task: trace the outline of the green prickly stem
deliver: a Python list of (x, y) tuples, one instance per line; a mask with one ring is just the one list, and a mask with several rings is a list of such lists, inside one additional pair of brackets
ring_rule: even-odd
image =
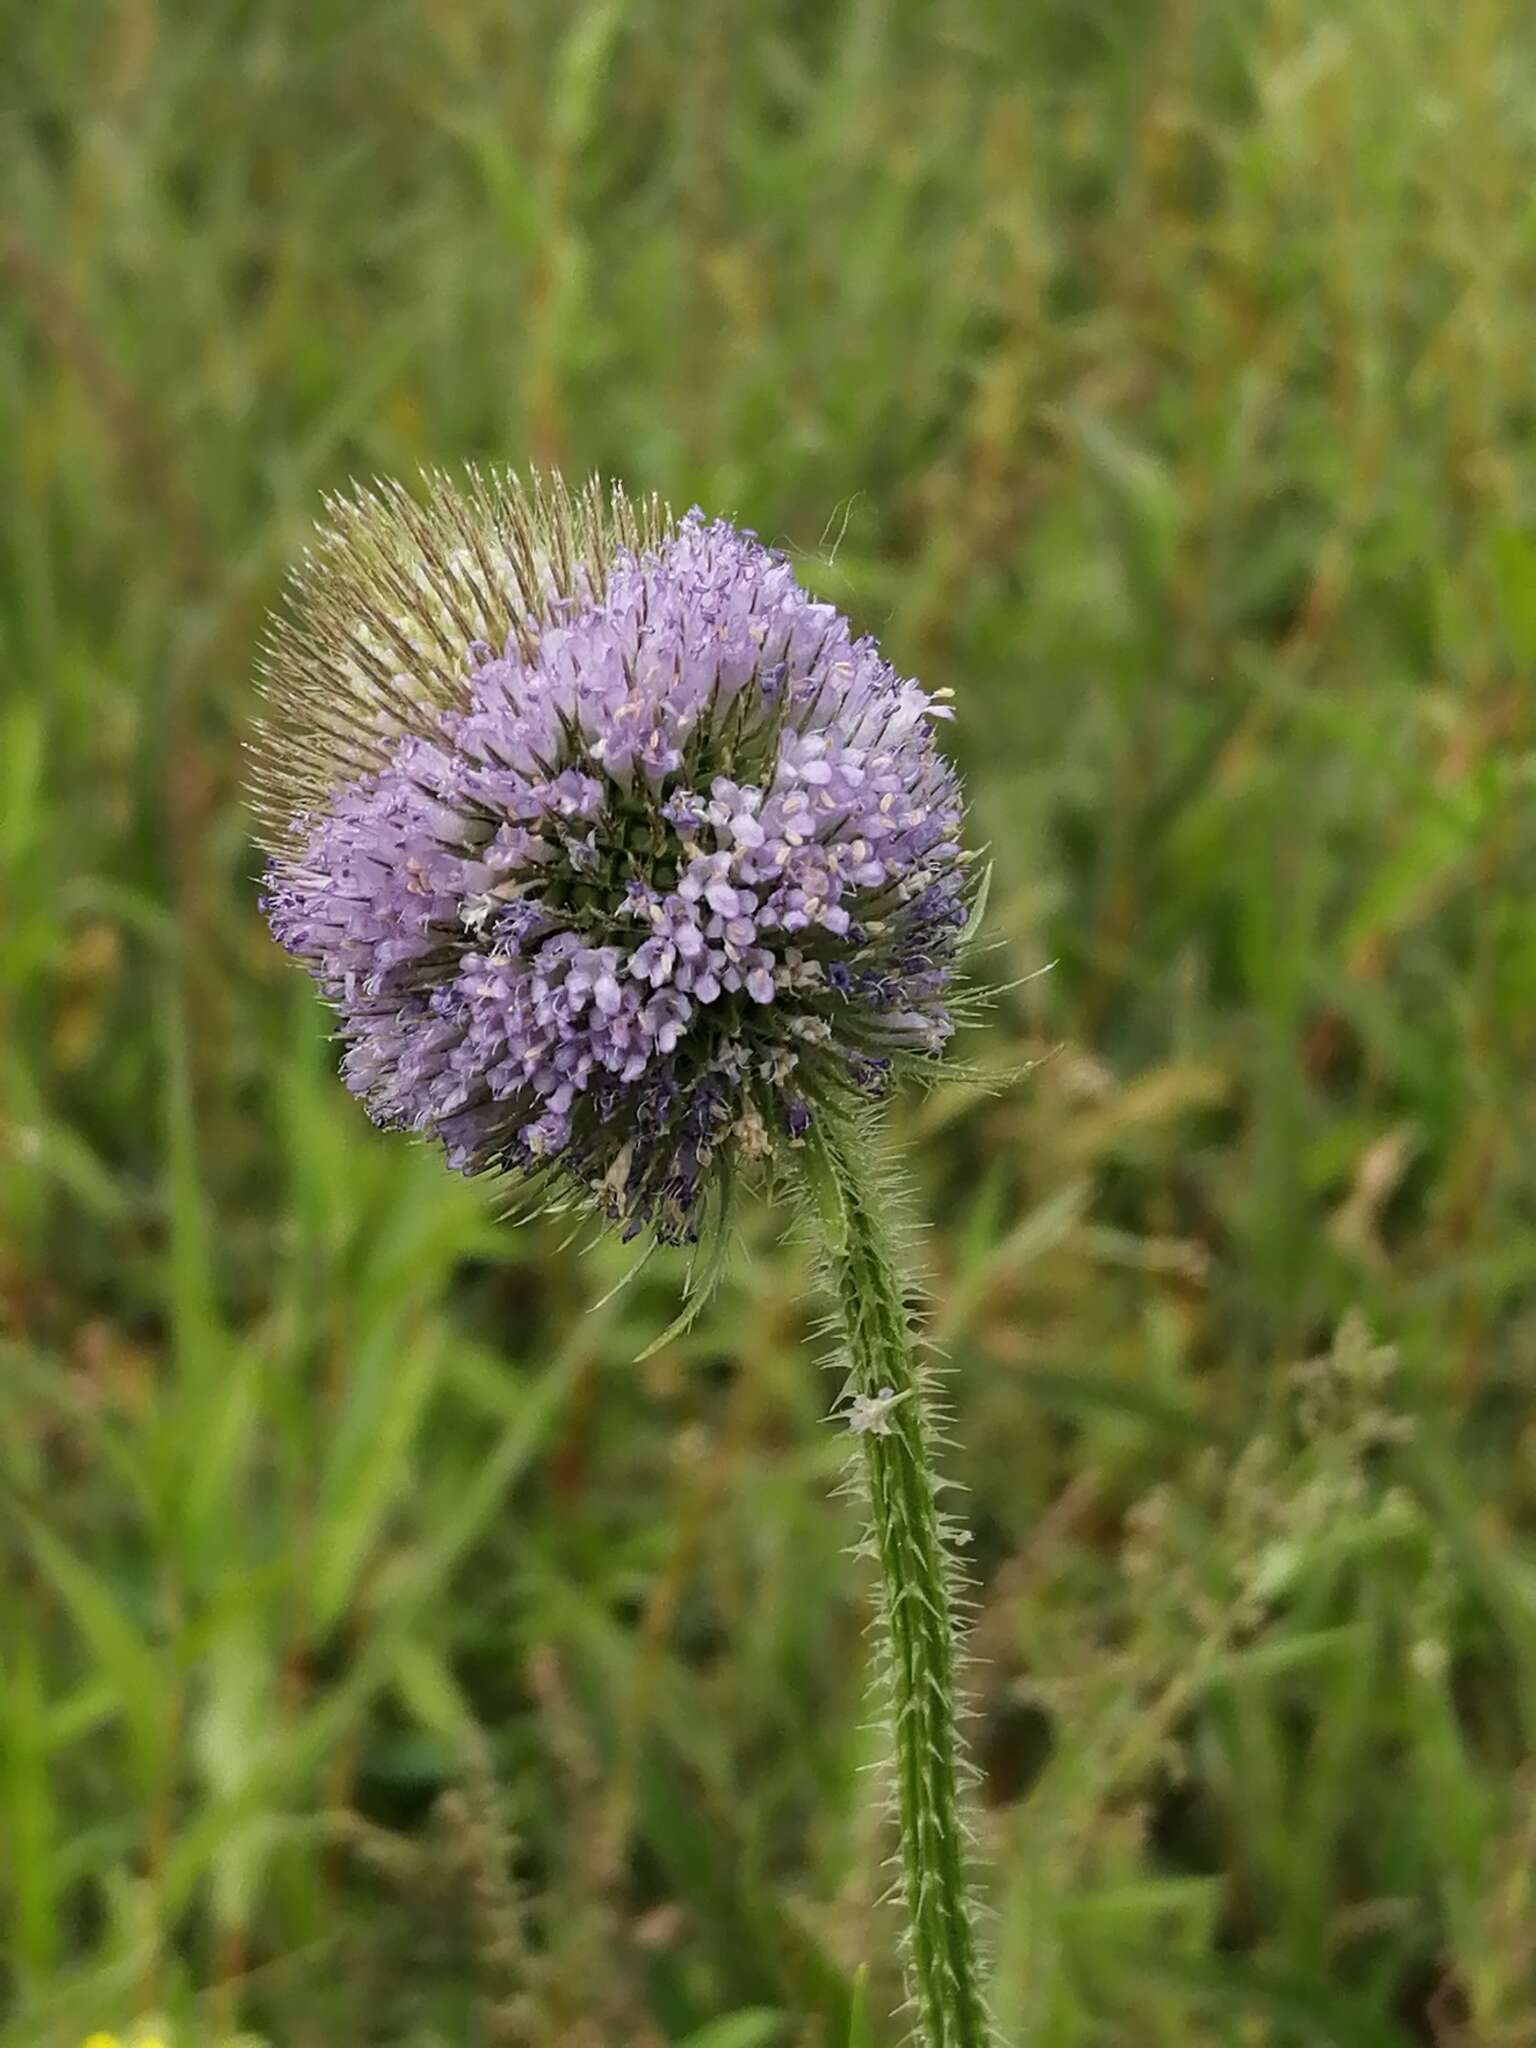
[(961, 1768), (956, 1713), (955, 1573), (937, 1500), (921, 1367), (916, 1356), (911, 1308), (892, 1217), (900, 1203), (863, 1122), (822, 1109), (802, 1153), (807, 1203), (846, 1352), (850, 1393), (875, 1404), (861, 1433), (862, 1468), (881, 1583), (881, 1617), (886, 1655), (910, 1984), (927, 2048), (987, 2048), (994, 2038), (983, 2000), (967, 1871), (969, 1838), (961, 1806)]

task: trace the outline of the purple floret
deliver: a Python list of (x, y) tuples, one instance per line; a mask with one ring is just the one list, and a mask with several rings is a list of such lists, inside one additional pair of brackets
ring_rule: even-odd
[(379, 1122), (435, 1136), (459, 1169), (511, 1169), (573, 1181), (626, 1228), (686, 1239), (712, 1166), (730, 1148), (756, 1157), (777, 1133), (801, 1140), (828, 1089), (881, 1090), (897, 1060), (936, 1053), (952, 1031), (947, 1000), (967, 904), (957, 779), (934, 743), (933, 719), (950, 715), (831, 607), (805, 594), (784, 557), (728, 524), (691, 513), (653, 551), (617, 551), (606, 576), (498, 650), (468, 642), (465, 701), (391, 743), (382, 765), (336, 787), (273, 864), (268, 913), (279, 941), (308, 965), (342, 1017), (346, 1079)]

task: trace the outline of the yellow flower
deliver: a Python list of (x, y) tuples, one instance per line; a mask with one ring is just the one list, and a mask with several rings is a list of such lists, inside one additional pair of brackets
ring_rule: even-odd
[(98, 2032), (89, 2037), (82, 2043), (82, 2048), (122, 2048), (122, 2045), (116, 2036)]

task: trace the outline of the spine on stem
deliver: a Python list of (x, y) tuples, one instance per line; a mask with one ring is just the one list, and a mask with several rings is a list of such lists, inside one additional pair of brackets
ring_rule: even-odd
[(956, 1682), (955, 1569), (931, 1459), (932, 1422), (915, 1347), (910, 1288), (900, 1256), (899, 1195), (863, 1121), (822, 1116), (805, 1151), (812, 1220), (848, 1368), (847, 1415), (860, 1441), (863, 1479), (880, 1579), (880, 1609), (889, 1706), (910, 1986), (927, 2048), (987, 2048), (994, 2038), (983, 2002), (968, 1873), (969, 1835), (962, 1809)]

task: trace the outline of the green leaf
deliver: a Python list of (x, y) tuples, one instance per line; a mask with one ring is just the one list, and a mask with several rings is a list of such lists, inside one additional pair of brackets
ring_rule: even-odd
[(1536, 534), (1521, 528), (1504, 528), (1493, 535), (1492, 546), (1494, 573), (1511, 645), (1521, 662), (1536, 663)]
[(56, 1862), (53, 1852), (59, 1821), (48, 1763), (50, 1746), (47, 1711), (35, 1647), (24, 1638), (0, 1670), (0, 1838), (7, 1844), (13, 1937), (18, 1961), (29, 1970), (46, 1970), (54, 1959), (62, 1929), (56, 1914)]
[(126, 1722), (143, 1785), (148, 1786), (157, 1780), (163, 1750), (170, 1732), (164, 1709), (168, 1680), (163, 1664), (124, 1612), (108, 1583), (28, 1511), (18, 1510), (39, 1567), (58, 1592), (99, 1663), (113, 1682), (118, 1706)]
[(0, 723), (0, 863), (18, 865), (33, 841), (43, 813), (45, 751), (42, 703), (21, 696), (12, 701)]
[(687, 2036), (679, 2048), (765, 2048), (784, 2039), (787, 2022), (785, 2014), (764, 2008), (741, 2011), (709, 2023)]
[(963, 1334), (992, 1287), (1061, 1245), (1081, 1223), (1091, 1201), (1092, 1187), (1087, 1178), (1073, 1178), (1063, 1184), (1037, 1206), (1028, 1212), (953, 1283), (934, 1326), (935, 1341), (944, 1346)]
[(551, 132), (565, 152), (576, 152), (586, 145), (598, 120), (603, 86), (626, 9), (615, 0), (599, 0), (580, 15), (561, 44), (556, 57), (549, 115)]
[(869, 2005), (868, 1965), (860, 1965), (854, 1979), (851, 1996), (848, 2048), (875, 2048)]
[(374, 1336), (349, 1383), (345, 1417), (322, 1488), (310, 1604), (314, 1631), (322, 1637), (337, 1623), (350, 1600), (394, 1504), (408, 1486), (421, 1418), (436, 1382), (442, 1356), (442, 1343), (435, 1333), (404, 1332), (390, 1324)]
[(473, 1713), (446, 1662), (428, 1645), (405, 1636), (394, 1646), (391, 1657), (396, 1693), (422, 1726), (460, 1750), (479, 1740)]
[(393, 1566), (379, 1592), (380, 1612), (395, 1598), (401, 1603), (401, 1620), (436, 1594), (500, 1508), (506, 1493), (548, 1442), (585, 1360), (584, 1346), (574, 1343), (528, 1390), (523, 1412), (504, 1432), (454, 1506), (453, 1512), (439, 1520), (429, 1544)]
[(1074, 406), (1068, 415), (1070, 426), (1098, 490), (1135, 613), (1148, 639), (1159, 643), (1169, 636), (1169, 586), (1179, 521), (1179, 498), (1165, 464), (1134, 444), (1106, 419), (1082, 406)]
[(174, 985), (164, 1001), (163, 1050), (166, 1063), (165, 1116), (166, 1199), (170, 1234), (168, 1292), (177, 1360), (183, 1375), (202, 1376), (211, 1366), (216, 1334), (215, 1288), (209, 1223), (198, 1164), (194, 1106), (183, 992)]

